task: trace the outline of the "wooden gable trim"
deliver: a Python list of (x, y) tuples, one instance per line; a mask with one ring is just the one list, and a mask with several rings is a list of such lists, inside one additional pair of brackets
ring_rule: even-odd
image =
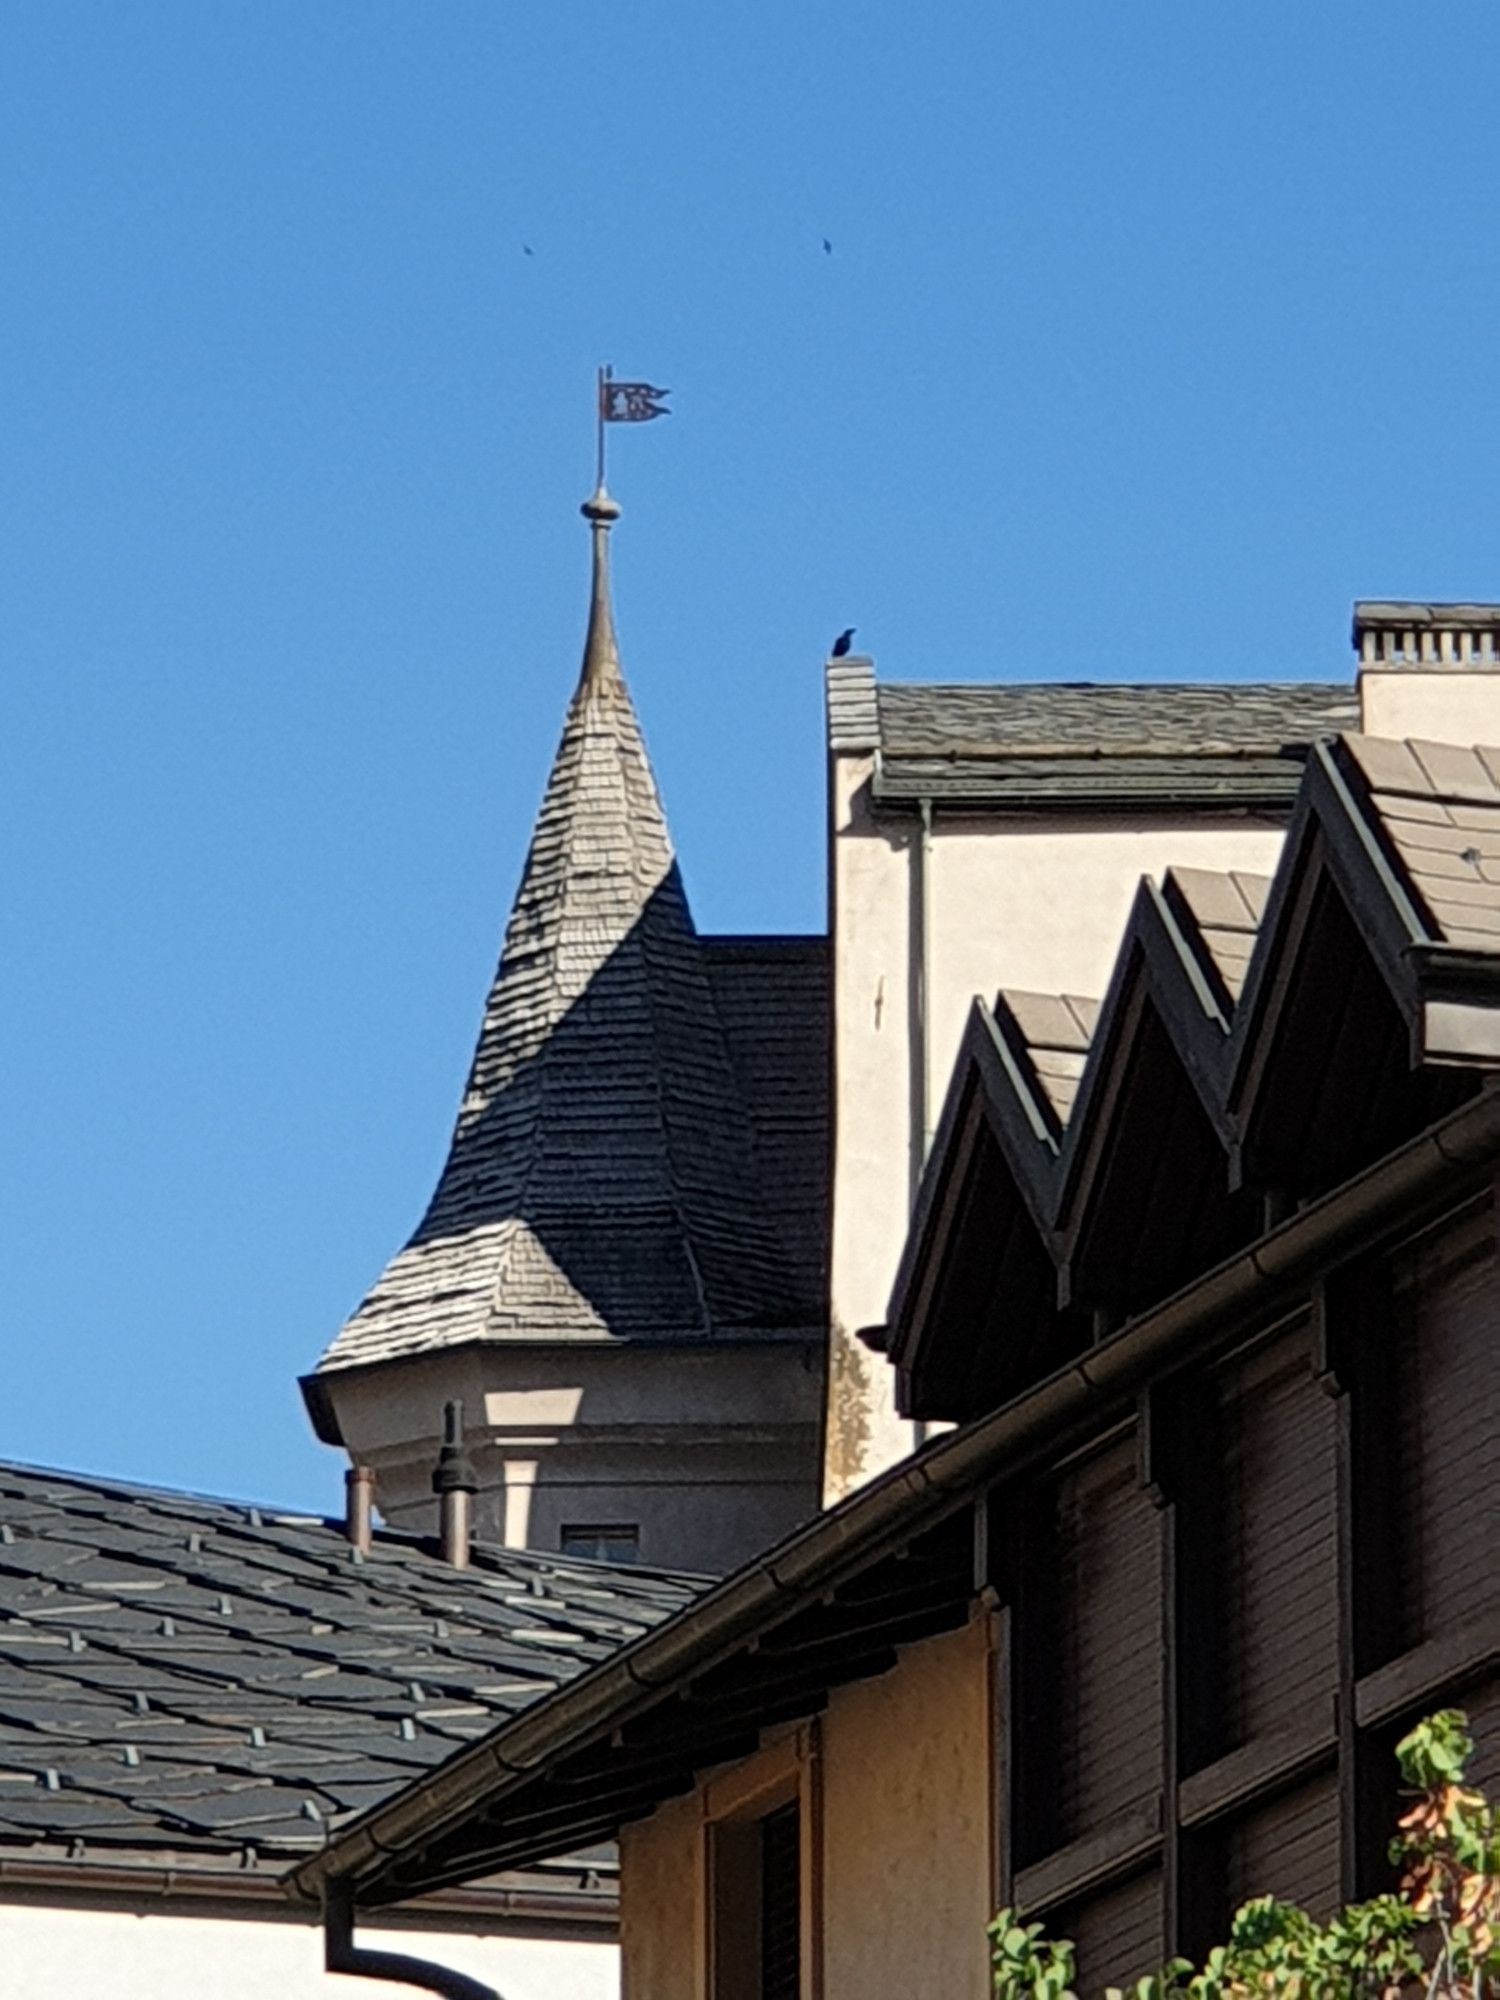
[(1419, 992), (1413, 948), (1431, 940), (1413, 901), (1401, 883), (1328, 745), (1317, 745), (1310, 760), (1233, 1023), (1226, 1061), (1226, 1107), (1242, 1140), (1273, 1056), (1319, 888), (1325, 878), (1341, 899), (1371, 959), (1411, 1027), (1414, 1061), (1419, 1054)]
[(893, 1288), (888, 1317), (888, 1355), (896, 1368), (909, 1372), (920, 1363), (930, 1309), (951, 1251), (981, 1133), (991, 1134), (1010, 1173), (1025, 1213), (1051, 1254), (1051, 1217), (1056, 1203), (1052, 1188), (1058, 1149), (1033, 1078), (1027, 1077), (984, 1002), (976, 998), (972, 1005)]

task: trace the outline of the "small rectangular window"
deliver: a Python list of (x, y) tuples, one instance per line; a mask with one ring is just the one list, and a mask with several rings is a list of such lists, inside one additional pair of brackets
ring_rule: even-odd
[(619, 1564), (632, 1564), (639, 1560), (639, 1528), (632, 1524), (578, 1524), (562, 1526), (560, 1537), (560, 1552), (567, 1557), (604, 1561)]
[(795, 1800), (760, 1821), (760, 1967), (759, 2000), (798, 2000), (800, 1989), (800, 1804)]
[(713, 1935), (713, 2000), (799, 2000), (801, 1982), (801, 1807), (795, 1799), (758, 1819), (723, 1822), (712, 1830)]

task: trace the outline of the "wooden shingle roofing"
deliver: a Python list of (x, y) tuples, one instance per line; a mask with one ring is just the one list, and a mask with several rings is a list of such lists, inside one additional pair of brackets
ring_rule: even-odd
[[(761, 1144), (798, 1175), (822, 1148), (823, 1076), (807, 1074), (818, 1037), (787, 1023), (784, 995), (807, 999), (827, 974), (818, 942), (784, 952), (704, 948), (692, 922), (658, 791), (618, 656), (609, 606), (604, 539), (614, 514), (595, 509), (595, 593), (585, 658), (535, 828), (446, 1162), (425, 1217), (323, 1356), (319, 1371), (349, 1368), (479, 1341), (701, 1340), (806, 1334), (822, 1322), (820, 1253), (800, 1231), (790, 1249), (768, 1193)], [(803, 1104), (776, 1121), (774, 1104), (782, 1080), (804, 1091)], [(764, 1004), (744, 1006), (752, 986)]]

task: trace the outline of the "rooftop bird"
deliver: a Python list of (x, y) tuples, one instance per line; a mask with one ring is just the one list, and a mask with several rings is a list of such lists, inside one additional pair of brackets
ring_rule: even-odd
[(836, 639), (831, 648), (830, 658), (843, 658), (849, 654), (854, 633), (856, 628), (851, 627), (844, 630)]

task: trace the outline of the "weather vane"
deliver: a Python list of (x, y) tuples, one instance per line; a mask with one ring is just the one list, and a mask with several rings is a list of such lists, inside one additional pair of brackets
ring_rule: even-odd
[(606, 426), (613, 423), (640, 423), (671, 414), (664, 400), (671, 391), (643, 382), (616, 381), (609, 366), (599, 369), (597, 408), (597, 484), (602, 489), (605, 484), (605, 450)]

